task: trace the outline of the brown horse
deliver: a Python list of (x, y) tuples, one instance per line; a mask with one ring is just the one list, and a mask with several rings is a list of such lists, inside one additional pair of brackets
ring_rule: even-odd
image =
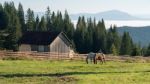
[(94, 63), (95, 62), (94, 64), (97, 64), (97, 60), (99, 60), (102, 64), (106, 62), (105, 57), (106, 56), (102, 53), (96, 53), (95, 59)]

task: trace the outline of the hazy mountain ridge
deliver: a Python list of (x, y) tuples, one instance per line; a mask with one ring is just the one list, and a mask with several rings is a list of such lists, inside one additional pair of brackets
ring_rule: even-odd
[(135, 43), (141, 43), (142, 46), (146, 46), (149, 45), (150, 41), (150, 26), (140, 27), (133, 27), (126, 26), (122, 27), (118, 27), (117, 29), (120, 35), (122, 35), (124, 31), (131, 33), (130, 34), (130, 35)]
[(102, 19), (103, 18), (105, 20), (144, 20), (142, 18), (136, 17), (125, 12), (120, 11), (116, 10), (110, 10), (112, 11), (108, 11), (96, 13), (95, 14), (93, 13), (94, 14), (88, 13), (83, 13), (75, 14), (71, 14), (70, 16), (72, 20), (77, 20), (79, 16), (85, 16), (85, 18), (90, 18), (88, 17), (94, 18), (94, 17), (98, 20)]
[[(122, 11), (116, 10), (111, 10), (109, 11), (102, 12), (96, 13), (82, 13), (74, 14), (70, 14), (70, 18), (73, 20), (78, 20), (78, 17), (81, 16), (85, 16), (85, 18), (90, 18), (88, 17), (95, 18), (98, 20), (101, 20), (103, 18), (105, 20), (150, 20), (150, 14), (144, 15), (132, 15)], [(46, 12), (34, 12), (36, 17), (38, 15), (40, 17), (41, 17), (46, 14), (44, 13)]]

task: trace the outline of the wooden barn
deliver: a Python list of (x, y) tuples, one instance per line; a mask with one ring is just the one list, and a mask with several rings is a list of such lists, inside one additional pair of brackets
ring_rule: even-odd
[(65, 34), (66, 33), (60, 32), (26, 32), (19, 41), (19, 51), (30, 51), (45, 52), (51, 52), (62, 53), (66, 53), (71, 54), (69, 53), (73, 51), (72, 47), (71, 49), (71, 45), (72, 45), (70, 40), (69, 40)]

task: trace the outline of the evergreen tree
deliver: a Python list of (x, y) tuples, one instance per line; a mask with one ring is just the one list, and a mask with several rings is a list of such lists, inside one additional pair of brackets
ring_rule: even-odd
[(51, 17), (52, 25), (53, 28), (52, 29), (53, 31), (60, 32), (63, 30), (63, 22), (62, 13), (58, 11), (56, 16), (54, 12), (53, 12)]
[(17, 51), (18, 49), (18, 41), (21, 36), (21, 26), (19, 22), (19, 19), (16, 17), (15, 21), (13, 22), (15, 22), (13, 27), (12, 28), (14, 29), (11, 29), (12, 33), (11, 31), (7, 37), (6, 36), (6, 40), (5, 44), (4, 44), (6, 49)]
[(9, 21), (7, 26), (7, 30), (6, 33), (8, 33), (8, 37), (7, 35), (4, 45), (5, 48), (8, 49), (13, 50), (17, 50), (18, 48), (18, 44), (17, 43), (22, 34), (21, 31), (21, 27), (20, 23), (19, 18), (17, 15), (17, 11), (15, 7), (13, 2), (9, 2), (11, 3), (6, 3), (4, 4), (4, 8), (9, 17), (8, 20)]
[(27, 10), (26, 21), (27, 19), (26, 26), (26, 31), (34, 31), (35, 24), (34, 13), (30, 8)]
[(51, 19), (51, 25), (52, 23), (51, 31), (56, 31), (55, 24), (56, 17), (55, 12), (52, 12)]
[(136, 43), (133, 47), (131, 54), (131, 56), (140, 56), (141, 55), (141, 51), (140, 46), (137, 46)]
[(101, 49), (104, 53), (106, 50), (106, 29), (104, 25), (105, 24), (103, 20), (101, 21), (99, 21), (94, 31), (93, 38), (94, 42), (93, 45), (94, 43), (93, 48), (94, 48), (93, 51), (96, 52), (97, 52)]
[(19, 21), (21, 25), (21, 28), (22, 32), (25, 32), (25, 25), (24, 12), (23, 7), (21, 3), (19, 3), (18, 9), (18, 13)]
[(121, 50), (120, 49), (121, 38), (120, 37), (118, 33), (116, 28), (118, 27), (114, 26), (113, 27), (111, 26), (108, 32), (107, 37), (107, 53), (111, 53), (110, 49), (111, 51), (111, 47), (114, 43), (114, 45), (117, 51)]
[(111, 48), (110, 52), (111, 50), (111, 55), (112, 53), (115, 57), (116, 56), (120, 53), (119, 52), (115, 46), (116, 45), (112, 44)]
[(56, 29), (56, 31), (61, 32), (62, 31), (63, 23), (62, 13), (59, 11), (58, 10), (55, 21), (54, 26)]
[(41, 18), (41, 20), (39, 24), (39, 29), (37, 30), (42, 31), (47, 31), (46, 24), (46, 22), (44, 16)]
[(74, 41), (76, 46), (76, 50), (81, 53), (85, 53), (86, 52), (85, 43), (85, 34), (86, 24), (84, 16), (83, 17), (79, 17), (78, 20), (76, 27), (76, 29), (74, 37)]
[(0, 3), (0, 30), (6, 29), (8, 24), (8, 16), (4, 10), (2, 5)]
[(73, 23), (72, 23), (67, 11), (65, 11), (63, 23), (64, 27), (63, 25), (63, 31), (66, 32), (67, 35), (69, 39), (73, 39), (74, 31), (74, 27)]
[(35, 28), (37, 28), (33, 30), (37, 31), (39, 30), (39, 22), (40, 24), (39, 20), (39, 16), (37, 16), (36, 19), (35, 24)]
[(93, 33), (94, 27), (94, 23), (93, 23), (91, 18), (90, 17), (87, 21), (87, 28), (85, 30), (85, 46), (86, 52), (91, 52), (93, 49)]
[(147, 51), (147, 47), (144, 46), (141, 50), (141, 55), (144, 56), (145, 56)]
[(150, 43), (146, 50), (145, 56), (150, 56)]
[(130, 55), (132, 50), (133, 44), (132, 40), (128, 32), (124, 32), (124, 33), (122, 37), (121, 45), (120, 52), (121, 55)]
[(3, 33), (0, 33), (0, 50), (3, 49), (4, 49), (5, 35), (4, 37)]
[(47, 7), (46, 16), (46, 24), (47, 30), (50, 30), (51, 32), (52, 28), (51, 15), (51, 12), (49, 7)]

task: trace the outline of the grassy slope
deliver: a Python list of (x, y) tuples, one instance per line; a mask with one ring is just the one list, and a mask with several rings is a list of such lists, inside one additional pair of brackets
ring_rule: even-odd
[(79, 61), (27, 61), (23, 60), (19, 61), (1, 61), (0, 59), (0, 84), (42, 84), (64, 84), (68, 83), (73, 84), (92, 84), (96, 83), (109, 84), (149, 84), (150, 82), (150, 63), (135, 63), (107, 62), (108, 63), (104, 65), (98, 64), (99, 65), (89, 64), (85, 64), (85, 62)]

